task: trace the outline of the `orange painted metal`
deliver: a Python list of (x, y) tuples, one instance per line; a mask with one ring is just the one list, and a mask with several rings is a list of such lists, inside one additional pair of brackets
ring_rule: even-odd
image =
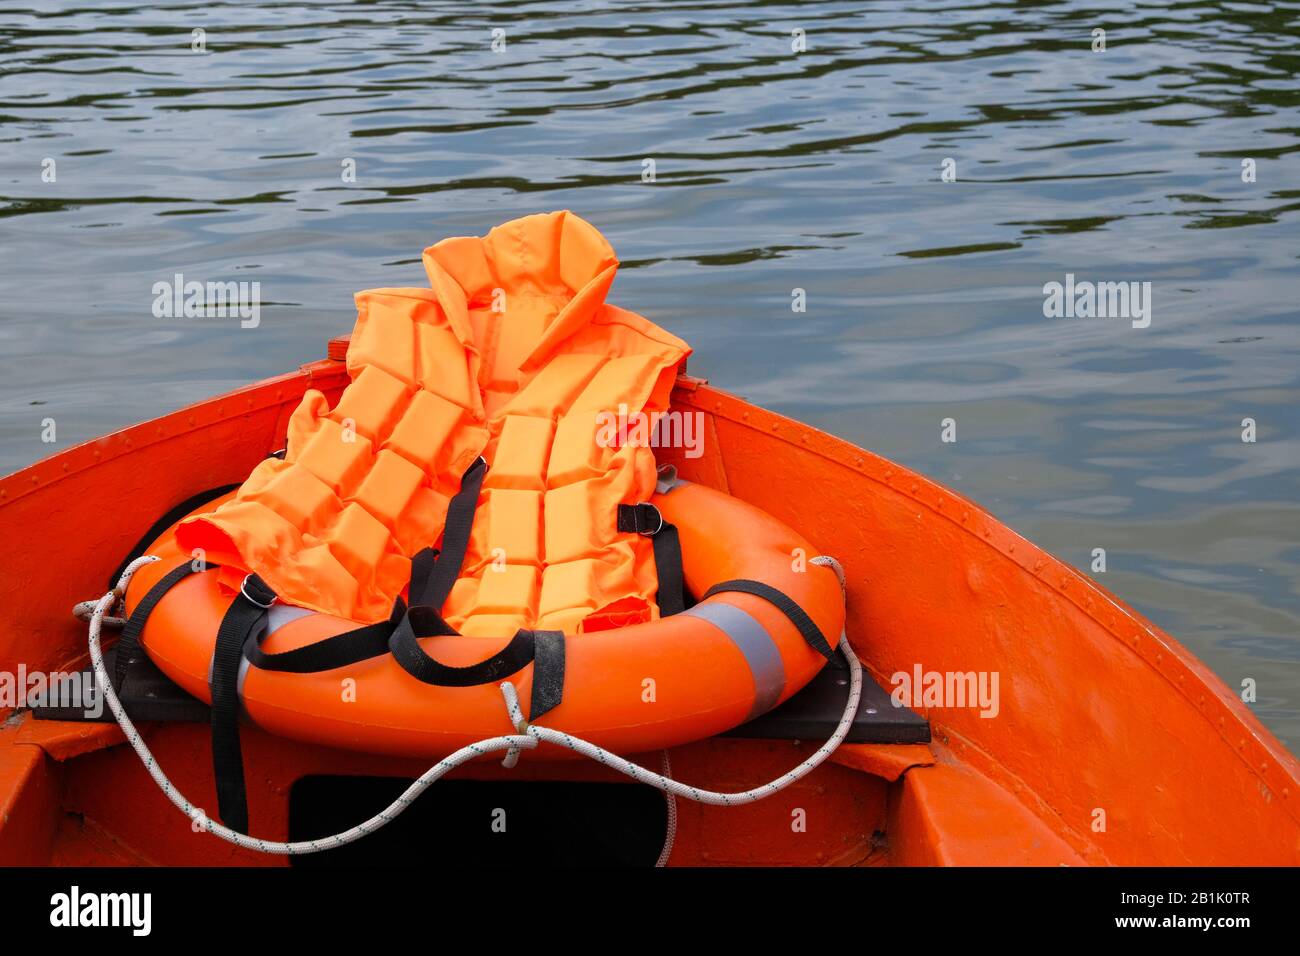
[(24, 661), (29, 670), (56, 671), (86, 659), (84, 626), (68, 613), (76, 602), (105, 593), (108, 575), (158, 517), (186, 498), (212, 487), (239, 482), (270, 452), (283, 445), (288, 416), (308, 387), (336, 396), (348, 379), (341, 364), (323, 360), (281, 377), (271, 379), (72, 448), (0, 480), (0, 527), (13, 541), (33, 540), (32, 546), (7, 548), (4, 572), (0, 577), (0, 670), (13, 672)]
[[(677, 863), (1116, 864), (1295, 864), (1300, 861), (1300, 765), (1217, 677), (1174, 640), (1092, 581), (1035, 547), (965, 498), (886, 460), (683, 375), (674, 394), (675, 409), (703, 413), (706, 443), (702, 459), (659, 452), (689, 479), (723, 490), (772, 514), (842, 561), (849, 575), (848, 637), (870, 673), (884, 683), (897, 671), (997, 671), (1002, 689), (997, 717), (985, 718), (972, 708), (931, 708), (933, 766), (848, 750), (790, 793), (748, 809), (702, 808), (685, 803)], [(0, 591), (0, 669), (77, 667), (85, 658), (85, 627), (68, 613), (73, 602), (102, 594), (106, 576), (155, 518), (191, 493), (238, 480), (283, 440), (287, 416), (308, 386), (334, 397), (346, 381), (341, 363), (327, 360), (57, 455), (0, 481), (0, 535), (31, 546), (9, 549)], [(163, 798), (129, 749), (102, 737), (104, 748), (55, 761), (36, 739), (17, 740), (29, 717), (17, 715), (0, 739), (0, 859), (8, 861), (276, 864), (196, 833)], [(287, 789), (304, 773), (416, 775), (423, 764), (290, 742), (250, 727), (246, 734), (253, 829), (272, 838), (287, 832)], [(797, 763), (811, 746), (718, 738), (672, 751), (678, 776), (703, 786), (750, 787)], [(162, 724), (147, 731), (164, 768), (202, 804), (214, 805), (206, 727)], [(539, 763), (525, 757), (514, 771), (478, 762), (462, 772), (494, 779), (599, 779), (603, 769), (583, 763)], [(55, 750), (66, 746), (66, 729), (41, 733)], [(790, 830), (795, 809), (807, 811), (808, 833)]]
[[(1002, 700), (997, 717), (984, 719), (974, 708), (928, 710), (936, 738), (952, 746), (953, 754), (1030, 808), (1078, 851), (1094, 851), (1111, 864), (1294, 864), (1300, 861), (1300, 765), (1228, 688), (1179, 643), (1088, 578), (1026, 541), (971, 501), (888, 460), (707, 386), (676, 393), (678, 406), (713, 418), (729, 491), (802, 530), (818, 547), (838, 557), (849, 571), (849, 637), (867, 667), (883, 683), (898, 671), (999, 672)], [(686, 478), (700, 473), (693, 459), (674, 460)], [(791, 494), (793, 480), (817, 494)]]
[(63, 785), (61, 769), (49, 759), (40, 747), (18, 742), (19, 726), (0, 727), (0, 866), (37, 865), (49, 860), (60, 815), (60, 797)]
[(125, 737), (116, 723), (27, 720), (17, 725), (13, 742), (20, 744), (30, 744), (40, 748), (50, 758), (59, 762), (125, 742)]
[(937, 761), (929, 746), (918, 744), (867, 744), (847, 743), (841, 745), (832, 755), (831, 759), (840, 765), (893, 782), (915, 767), (931, 766)]
[[(884, 781), (827, 764), (791, 788), (767, 801), (740, 808), (710, 807), (679, 800), (679, 830), (671, 865), (750, 864), (791, 865), (849, 865), (863, 861), (871, 853), (873, 834), (885, 829), (886, 793)], [(81, 758), (63, 796), (64, 809), (77, 819), (61, 833), (57, 855), (93, 857), (103, 851), (102, 836), (109, 833), (124, 856), (164, 865), (220, 865), (283, 866), (286, 859), (245, 851), (200, 833), (165, 798), (127, 747), (116, 747)], [(340, 751), (286, 741), (250, 726), (243, 734), (252, 833), (280, 841), (289, 837), (288, 794), (295, 780), (318, 774), (414, 777), (428, 768), (425, 762)], [(807, 757), (817, 744), (712, 739), (672, 750), (674, 776), (700, 787), (738, 790), (779, 775)], [(216, 798), (207, 761), (209, 728), (195, 724), (156, 725), (147, 733), (149, 745), (178, 787), (202, 807), (214, 807)], [(510, 772), (491, 759), (461, 768), (448, 779), (556, 779), (636, 785), (594, 763), (522, 765)], [(657, 754), (639, 757), (645, 765), (657, 766)]]
[(966, 765), (941, 765), (909, 771), (892, 795), (887, 826), (892, 859), (896, 865), (997, 866), (1073, 866), (1105, 863), (1104, 857), (1095, 851), (1082, 855), (1044, 820), (1034, 816), (1012, 795)]

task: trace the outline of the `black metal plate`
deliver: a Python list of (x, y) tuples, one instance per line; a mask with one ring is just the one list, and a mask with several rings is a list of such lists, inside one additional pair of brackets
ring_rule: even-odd
[[(823, 741), (832, 735), (844, 712), (849, 686), (849, 673), (846, 666), (838, 659), (825, 667), (809, 684), (780, 706), (723, 735), (742, 738)], [(895, 744), (930, 743), (930, 726), (927, 720), (908, 708), (895, 706), (888, 692), (864, 674), (863, 688), (859, 708), (845, 742)]]
[[(141, 721), (209, 722), (210, 718), (209, 706), (183, 690), (168, 678), (144, 655), (128, 666), (119, 698), (131, 719)], [(31, 708), (34, 719), (92, 722), (114, 722), (113, 716), (105, 704), (97, 716), (88, 716), (98, 710), (94, 698), (98, 693), (91, 670), (86, 669), (75, 686), (68, 683), (66, 693), (57, 681), (47, 695), (50, 705), (38, 700)], [(104, 655), (106, 668), (111, 675), (115, 666), (116, 648), (110, 648)]]
[[(842, 715), (848, 690), (849, 672), (839, 660), (827, 665), (808, 685), (781, 706), (723, 735), (738, 738), (818, 741), (830, 738)], [(130, 665), (119, 696), (132, 719), (142, 721), (209, 722), (210, 708), (172, 682), (145, 656)], [(930, 742), (930, 723), (909, 708), (895, 707), (887, 691), (865, 676), (862, 697), (847, 742), (897, 744)], [(54, 691), (58, 706), (33, 705), (34, 719), (104, 722), (114, 720), (106, 707), (98, 717), (87, 717), (86, 702)], [(104, 652), (107, 670), (113, 671), (116, 647)], [(89, 669), (83, 673), (80, 688), (94, 688)]]

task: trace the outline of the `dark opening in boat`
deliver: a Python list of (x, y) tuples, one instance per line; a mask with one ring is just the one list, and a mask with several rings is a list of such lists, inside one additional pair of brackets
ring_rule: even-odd
[[(427, 790), (396, 820), (362, 840), (321, 853), (289, 858), (293, 866), (428, 865), (431, 858), (445, 864), (484, 867), (529, 865), (590, 866), (653, 866), (662, 849), (668, 823), (664, 795), (652, 788), (609, 783), (444, 780)], [(290, 789), (289, 840), (307, 840), (340, 832), (388, 806), (413, 782), (407, 778), (332, 776), (304, 776)]]

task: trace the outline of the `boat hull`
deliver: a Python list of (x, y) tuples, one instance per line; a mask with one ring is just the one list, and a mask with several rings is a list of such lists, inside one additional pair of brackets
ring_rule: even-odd
[[(774, 864), (1293, 865), (1300, 861), (1300, 766), (1231, 691), (1185, 648), (1094, 582), (1026, 541), (969, 500), (885, 459), (683, 375), (674, 394), (674, 410), (700, 416), (703, 455), (663, 448), (660, 456), (688, 478), (746, 500), (788, 524), (849, 570), (848, 637), (870, 675), (887, 687), (896, 674), (997, 675), (997, 706), (915, 705), (932, 723), (931, 745), (844, 744), (832, 760), (789, 791), (747, 808), (684, 807), (674, 864)], [(68, 613), (75, 602), (103, 594), (109, 573), (159, 515), (200, 490), (236, 482), (283, 441), (289, 414), (308, 387), (335, 398), (348, 380), (341, 361), (345, 340), (334, 341), (328, 359), (69, 450), (0, 480), (0, 534), (32, 545), (9, 549), (1, 589), (0, 671), (69, 671), (85, 665), (85, 627)], [(200, 835), (163, 798), (113, 725), (37, 721), (0, 712), (0, 863), (280, 863)], [(313, 775), (414, 776), (426, 768), (397, 758), (356, 755), (248, 730), (251, 826), (267, 839), (286, 839), (291, 828), (289, 795), (296, 782)], [(743, 789), (778, 775), (815, 749), (816, 743), (714, 739), (672, 750), (677, 775), (704, 788)], [(199, 803), (215, 807), (205, 726), (167, 723), (145, 731), (164, 768)], [(610, 772), (580, 763), (547, 766), (524, 759), (513, 772), (482, 762), (459, 773), (489, 780), (599, 780)]]

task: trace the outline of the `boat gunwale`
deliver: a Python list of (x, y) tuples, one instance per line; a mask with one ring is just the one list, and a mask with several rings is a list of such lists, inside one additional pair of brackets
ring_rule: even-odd
[[(1178, 641), (1091, 578), (1026, 539), (969, 498), (895, 462), (804, 423), (759, 406), (708, 384), (706, 380), (686, 376), (686, 387), (678, 389), (684, 404), (744, 427), (763, 432), (868, 479), (943, 518), (993, 549), (1099, 625), (1121, 646), (1137, 656), (1212, 726), (1220, 739), (1267, 789), (1281, 797), (1290, 817), (1300, 823), (1300, 807), (1293, 798), (1292, 786), (1300, 786), (1300, 763), (1209, 667)], [(952, 734), (991, 762), (1028, 791), (1032, 789), (966, 737), (944, 727), (944, 734)], [(1235, 724), (1250, 732), (1251, 754), (1246, 753), (1245, 738), (1234, 742), (1226, 732)], [(886, 675), (863, 659), (878, 680)], [(1193, 697), (1193, 688), (1199, 685), (1201, 692)], [(866, 658), (870, 648), (860, 648)]]
[[(102, 436), (79, 443), (0, 478), (0, 507), (19, 500), (29, 494), (95, 467), (155, 445), (230, 421), (239, 415), (271, 409), (298, 398), (312, 387), (329, 387), (329, 379), (338, 378), (341, 385), (345, 383), (346, 375), (340, 363), (330, 358), (301, 365), (298, 370), (267, 378), (191, 404), (169, 413), (112, 431)], [(244, 406), (232, 414), (227, 411), (228, 404), (244, 398)]]

